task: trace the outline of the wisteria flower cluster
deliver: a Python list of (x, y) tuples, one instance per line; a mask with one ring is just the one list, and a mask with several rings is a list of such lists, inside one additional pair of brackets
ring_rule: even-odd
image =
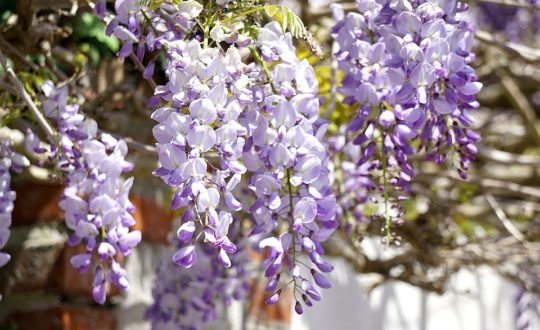
[(348, 126), (349, 134), (354, 144), (361, 146), (361, 156), (357, 163), (360, 167), (370, 161), (369, 167), (379, 172), (379, 179), (367, 185), (383, 191), (387, 224), (389, 220), (389, 190), (393, 189), (398, 195), (397, 199), (405, 199), (410, 189), (409, 184), (416, 173), (407, 158), (414, 152), (414, 144), (418, 145), (418, 150), (426, 150), (426, 158), (441, 164), (450, 155), (460, 175), (464, 178), (470, 162), (476, 153), (475, 143), (480, 139), (469, 127), (472, 121), (469, 111), (479, 107), (474, 95), (482, 88), (473, 70), (468, 64), (475, 58), (472, 49), (473, 27), (459, 15), (468, 7), (456, 1), (381, 1), (363, 0), (358, 2), (358, 11), (345, 14), (338, 4), (333, 7), (336, 24), (332, 30), (335, 42), (334, 55), (345, 74), (339, 91), (345, 96), (344, 103), (358, 106), (357, 115)]
[[(253, 216), (251, 235), (267, 236), (277, 229), (281, 219), (290, 228), (278, 238), (260, 241), (262, 248), (272, 241), (270, 257), (267, 261), (267, 275), (276, 283), (284, 260), (288, 257), (293, 265), (294, 255), (302, 249), (300, 242), (304, 242), (316, 261), (320, 258), (311, 239), (325, 239), (335, 226), (333, 215), (335, 203), (330, 190), (325, 148), (315, 136), (313, 125), (317, 118), (318, 106), (314, 73), (307, 62), (277, 64), (271, 76), (266, 77), (261, 67), (255, 64), (243, 65), (239, 50), (231, 45), (224, 55), (216, 48), (202, 48), (197, 40), (167, 44), (168, 54), (171, 59), (167, 72), (170, 82), (158, 90), (158, 95), (174, 106), (157, 109), (153, 116), (159, 123), (153, 130), (157, 141), (161, 166), (155, 173), (176, 189), (171, 208), (184, 207), (191, 219), (178, 229), (178, 238), (185, 244), (173, 258), (176, 263), (189, 268), (196, 262), (196, 250), (197, 233), (203, 233), (204, 240), (218, 249), (218, 260), (224, 268), (232, 266), (228, 254), (236, 252), (236, 248), (227, 236), (228, 227), (234, 219), (231, 213), (246, 210)], [(283, 49), (274, 49), (279, 38), (287, 38), (276, 23), (260, 29), (258, 43), (264, 61), (287, 60), (297, 61), (289, 35)], [(243, 176), (249, 176), (249, 189), (254, 190), (257, 200), (250, 205), (243, 204), (244, 197), (233, 192)], [(221, 200), (228, 211), (216, 211)], [(217, 153), (217, 160), (213, 161), (209, 153)], [(314, 221), (317, 216), (320, 226)]]
[[(60, 174), (65, 177), (66, 186), (59, 206), (65, 213), (66, 226), (73, 231), (68, 242), (71, 246), (85, 243), (86, 251), (72, 257), (71, 264), (82, 273), (94, 267), (93, 296), (96, 302), (103, 304), (106, 298), (106, 282), (111, 283), (123, 290), (127, 290), (129, 286), (126, 273), (117, 257), (119, 255), (128, 256), (141, 239), (141, 232), (129, 230), (135, 222), (131, 213), (135, 208), (127, 198), (134, 179), (122, 180), (121, 174), (132, 169), (132, 164), (126, 161), (127, 147), (125, 141), (117, 139), (108, 134), (98, 132), (96, 122), (80, 113), (78, 104), (69, 104), (67, 97), (67, 86), (58, 88), (50, 81), (46, 81), (42, 88), (47, 99), (43, 101), (42, 108), (46, 116), (54, 121), (58, 134), (55, 141), (51, 141), (50, 158), (55, 163)], [(48, 152), (33, 131), (27, 131), (26, 148), (35, 154)]]
[[(244, 147), (246, 130), (242, 128), (237, 119), (245, 105), (246, 91), (240, 88), (243, 80), (247, 78), (236, 63), (241, 63), (240, 55), (237, 48), (231, 47), (224, 56), (215, 48), (202, 49), (198, 41), (179, 42), (178, 47), (172, 43), (168, 45), (168, 53), (172, 60), (168, 68), (169, 82), (160, 92), (162, 98), (173, 103), (173, 107), (160, 108), (151, 116), (160, 123), (153, 128), (154, 135), (158, 143), (157, 147), (161, 166), (154, 174), (176, 189), (171, 205), (172, 210), (185, 206), (184, 213), (191, 214), (191, 219), (179, 228), (178, 237), (185, 245), (174, 258), (176, 263), (185, 267), (190, 267), (196, 262), (196, 253), (193, 244), (196, 240), (195, 232), (197, 228), (205, 233), (203, 238), (219, 249), (218, 260), (225, 267), (231, 267), (229, 255), (237, 250), (226, 234), (233, 219), (231, 212), (241, 210), (242, 206), (232, 193), (247, 168), (239, 161)], [(223, 199), (228, 210), (217, 212), (218, 204)], [(218, 163), (213, 164), (209, 152), (217, 153)], [(184, 63), (185, 67), (178, 67), (179, 63)], [(236, 83), (232, 74), (236, 74)], [(227, 94), (233, 95), (228, 99)]]
[[(230, 256), (238, 251), (228, 235), (228, 228), (234, 222), (239, 221), (245, 211), (251, 216), (250, 235), (260, 241), (258, 248), (270, 248), (264, 265), (269, 282), (268, 291), (273, 293), (268, 302), (275, 302), (281, 291), (278, 285), (283, 271), (292, 275), (295, 291), (301, 294), (305, 304), (312, 305), (311, 300), (320, 300), (320, 296), (307, 277), (311, 278), (320, 286), (326, 288), (331, 285), (321, 273), (331, 271), (333, 267), (322, 259), (323, 250), (320, 242), (325, 240), (337, 226), (335, 219), (336, 202), (330, 187), (333, 179), (326, 147), (322, 141), (327, 126), (318, 119), (319, 103), (314, 71), (307, 61), (298, 60), (290, 33), (285, 33), (276, 21), (260, 28), (253, 37), (240, 24), (215, 21), (198, 34), (194, 19), (203, 9), (198, 3), (187, 1), (176, 16), (163, 15), (170, 10), (167, 4), (161, 7), (162, 15), (146, 16), (144, 8), (128, 11), (139, 20), (150, 20), (153, 27), (138, 40), (145, 40), (148, 50), (163, 49), (167, 57), (166, 75), (169, 82), (157, 87), (155, 95), (166, 105), (157, 109), (151, 117), (159, 123), (152, 129), (157, 142), (160, 167), (153, 172), (176, 191), (170, 205), (173, 210), (182, 208), (185, 220), (178, 229), (179, 250), (173, 256), (173, 262), (188, 269), (197, 263), (201, 241), (217, 250), (216, 259), (224, 269), (233, 266)], [(124, 1), (118, 1), (116, 7), (118, 18), (112, 18), (109, 31), (128, 31), (135, 35), (141, 30), (124, 17)], [(303, 251), (310, 255), (313, 265), (304, 277), (295, 257)], [(243, 189), (236, 188), (246, 178), (251, 195)], [(125, 42), (122, 48), (135, 49), (128, 39), (119, 38)], [(252, 55), (252, 60), (246, 63), (242, 55), (244, 51)], [(143, 51), (137, 51), (139, 60), (144, 61)], [(228, 44), (224, 51), (218, 43)], [(121, 51), (124, 57), (129, 51)]]
[[(9, 171), (11, 167), (11, 158), (8, 157), (9, 150), (7, 145), (2, 145), (0, 148), (0, 188), (1, 186), (0, 195), (0, 249), (5, 247), (10, 235), (10, 228), (12, 220), (13, 201), (15, 200), (16, 194), (10, 187), (11, 176)], [(10, 255), (4, 252), (0, 252), (0, 267), (2, 267), (9, 262), (11, 258)]]
[(333, 159), (335, 164), (335, 168), (337, 204), (336, 215), (346, 232), (350, 233), (354, 224), (368, 222), (369, 220), (364, 211), (365, 206), (372, 196), (371, 192), (376, 189), (372, 177), (372, 173), (376, 168), (377, 162), (362, 161), (362, 148), (358, 145), (353, 143), (352, 139), (347, 139), (348, 128), (345, 124), (339, 127), (338, 134), (331, 136), (328, 140), (331, 154), (334, 155)]
[[(174, 240), (172, 245), (167, 248), (156, 271), (156, 280), (152, 292), (154, 301), (145, 314), (145, 318), (150, 320), (153, 329), (198, 329), (202, 323), (216, 320), (220, 307), (219, 302), (223, 302), (225, 306), (229, 306), (232, 301), (243, 299), (249, 290), (249, 273), (246, 268), (251, 263), (247, 250), (243, 249), (230, 257), (235, 266), (230, 269), (224, 269), (220, 264), (215, 262), (218, 251), (208, 246), (196, 246), (198, 258), (197, 263), (188, 269), (182, 268), (170, 261), (179, 247), (180, 241)], [(182, 222), (190, 221), (183, 217)], [(242, 247), (246, 242), (238, 244)]]
[[(234, 300), (243, 299), (249, 287), (245, 270), (238, 258), (241, 254), (236, 254), (231, 258), (237, 265), (234, 269), (234, 274), (228, 271), (224, 272), (223, 267), (215, 263), (216, 250), (203, 250), (202, 246), (197, 247), (199, 258), (197, 264), (188, 270), (180, 268), (170, 261), (173, 253), (164, 253), (164, 259), (156, 271), (157, 280), (152, 291), (154, 302), (146, 312), (144, 317), (152, 323), (152, 329), (198, 329), (201, 324), (215, 320), (218, 314), (220, 300), (227, 306)], [(249, 262), (248, 256), (244, 256), (245, 262)]]
[[(252, 151), (257, 157), (258, 163), (250, 165), (253, 175), (249, 181), (258, 199), (249, 209), (256, 222), (255, 231), (270, 233), (282, 223), (288, 223), (288, 229), (277, 237), (269, 237), (260, 242), (260, 247), (269, 247), (269, 256), (264, 263), (266, 270), (265, 275), (270, 279), (267, 290), (275, 293), (269, 298), (268, 303), (275, 302), (280, 292), (277, 288), (284, 264), (292, 275), (295, 293), (301, 294), (303, 303), (311, 307), (312, 300), (318, 301), (320, 297), (308, 278), (312, 278), (321, 288), (329, 288), (330, 284), (319, 271), (328, 272), (334, 268), (320, 257), (324, 252), (320, 243), (328, 238), (337, 226), (335, 219), (336, 200), (330, 187), (333, 182), (326, 146), (322, 141), (327, 125), (318, 118), (319, 102), (317, 95), (318, 86), (313, 69), (306, 60), (300, 61), (296, 58), (290, 35), (282, 33), (280, 26), (274, 22), (261, 29), (256, 44), (261, 51), (262, 61), (272, 64), (276, 61), (281, 61), (274, 65), (270, 80), (263, 90), (265, 97), (246, 113), (246, 121), (242, 121), (243, 126), (253, 128), (252, 141), (254, 145)], [(303, 276), (296, 258), (303, 251), (310, 256), (312, 264), (307, 277)], [(303, 310), (298, 297), (295, 310), (301, 314)]]
[[(11, 176), (10, 171), (21, 172), (22, 168), (29, 166), (29, 160), (22, 155), (12, 150), (10, 141), (0, 141), (0, 249), (4, 248), (10, 236), (10, 228), (12, 221), (12, 212), (14, 207), (13, 203), (16, 197), (16, 193), (11, 188)], [(8, 263), (11, 258), (9, 254), (0, 251), (0, 267), (2, 267)]]

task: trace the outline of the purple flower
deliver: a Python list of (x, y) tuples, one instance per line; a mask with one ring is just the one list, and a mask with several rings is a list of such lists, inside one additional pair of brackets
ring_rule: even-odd
[(131, 250), (139, 244), (141, 240), (141, 232), (139, 231), (132, 231), (120, 237), (119, 238), (118, 244), (121, 252), (126, 256), (130, 254), (131, 254)]
[[(356, 108), (357, 113), (347, 130), (341, 129), (338, 134), (344, 137), (346, 142), (340, 141), (337, 136), (332, 142), (334, 157), (340, 159), (343, 168), (342, 175), (346, 189), (340, 192), (338, 214), (344, 222), (346, 213), (352, 214), (362, 222), (367, 220), (355, 206), (365, 202), (375, 187), (382, 187), (379, 192), (386, 194), (389, 189), (395, 190), (398, 196), (410, 192), (410, 184), (415, 172), (408, 159), (415, 151), (411, 141), (420, 136), (419, 150), (427, 149), (428, 158), (441, 163), (450, 149), (457, 150), (460, 160), (459, 176), (465, 177), (465, 170), (476, 152), (475, 148), (465, 147), (474, 143), (465, 138), (470, 131), (470, 123), (463, 120), (468, 110), (478, 107), (475, 96), (482, 86), (469, 64), (474, 58), (472, 52), (473, 26), (460, 14), (468, 7), (457, 6), (455, 1), (439, 2), (378, 1), (360, 0), (357, 4), (357, 12), (344, 13), (339, 5), (334, 5), (333, 10), (336, 24), (331, 32), (335, 42), (334, 55), (344, 76), (338, 90), (344, 97), (344, 103)], [(400, 210), (399, 200), (385, 197), (386, 208)], [(392, 222), (389, 213), (375, 215), (383, 217), (388, 224)], [(461, 136), (463, 141), (447, 138)], [(402, 214), (398, 211), (395, 216), (399, 218)]]
[(95, 301), (100, 304), (104, 304), (106, 300), (106, 285), (105, 276), (103, 272), (102, 266), (98, 266), (94, 275), (92, 294), (94, 301)]
[(91, 265), (91, 261), (92, 257), (91, 254), (85, 253), (87, 254), (81, 254), (75, 255), (71, 257), (70, 262), (74, 268), (75, 267), (79, 272), (83, 273), (87, 271), (88, 271), (92, 264)]
[(0, 252), (0, 267), (2, 267), (8, 263), (11, 260), (11, 256), (9, 254), (2, 252)]
[(213, 102), (209, 99), (198, 99), (190, 104), (189, 109), (190, 113), (194, 119), (198, 119), (203, 124), (209, 124), (215, 121), (217, 117), (217, 111), (215, 106)]
[(265, 302), (266, 305), (271, 305), (275, 304), (279, 300), (279, 296), (281, 292), (279, 289), (278, 291), (271, 295)]
[(224, 249), (219, 249), (218, 258), (219, 261), (222, 266), (226, 268), (230, 268), (231, 266), (231, 261), (227, 253)]
[(187, 243), (188, 242), (192, 239), (194, 231), (195, 231), (196, 227), (195, 223), (193, 221), (189, 221), (180, 226), (177, 232), (177, 236), (179, 240), (183, 243)]
[[(86, 245), (87, 253), (74, 256), (71, 260), (72, 265), (81, 272), (89, 270), (93, 263), (92, 252), (96, 249), (101, 263), (111, 266), (105, 277), (101, 266), (97, 268), (95, 276), (96, 280), (93, 292), (94, 299), (101, 304), (105, 301), (106, 291), (106, 282), (111, 282), (122, 290), (127, 289), (128, 285), (125, 276), (119, 276), (124, 271), (115, 260), (117, 254), (128, 256), (141, 239), (141, 232), (128, 229), (135, 223), (133, 217), (130, 213), (135, 209), (129, 201), (128, 196), (133, 179), (122, 180), (121, 174), (132, 169), (133, 165), (125, 160), (127, 149), (125, 141), (116, 139), (110, 135), (98, 132), (96, 122), (80, 113), (78, 105), (67, 103), (67, 86), (56, 88), (52, 82), (46, 80), (42, 88), (47, 99), (42, 102), (43, 111), (56, 126), (59, 135), (58, 140), (51, 141), (51, 155), (49, 160), (61, 171), (65, 173), (66, 187), (59, 206), (65, 213), (66, 226), (73, 232), (68, 242), (73, 245), (82, 243)], [(30, 131), (26, 141), (28, 151), (34, 153), (43, 153), (39, 139)], [(117, 30), (129, 37), (131, 32), (118, 27)]]
[[(14, 208), (14, 204), (13, 203), (16, 197), (16, 192), (11, 190), (11, 177), (10, 170), (16, 172), (20, 172), (23, 167), (27, 167), (29, 163), (28, 159), (22, 155), (12, 151), (10, 142), (4, 141), (0, 141), (0, 249), (3, 249), (7, 243), (11, 233), (10, 228), (12, 221), (12, 212)], [(0, 252), (0, 267), (2, 267), (8, 263), (11, 259), (10, 255), (4, 252)]]
[(301, 302), (296, 301), (295, 306), (294, 308), (296, 313), (300, 315), (303, 314), (303, 309), (300, 303)]
[(312, 269), (311, 272), (311, 273), (316, 284), (322, 288), (328, 289), (331, 288), (331, 284), (329, 280), (323, 275), (316, 271), (317, 270)]
[[(241, 299), (247, 295), (249, 288), (248, 284), (249, 272), (244, 268), (252, 262), (244, 248), (242, 252), (231, 256), (231, 268), (224, 269), (218, 261), (218, 252), (214, 249), (209, 249), (197, 244), (195, 248), (199, 259), (190, 269), (180, 268), (171, 261), (171, 255), (178, 246), (178, 241), (174, 246), (166, 251), (156, 271), (156, 277), (152, 291), (154, 302), (145, 314), (145, 318), (151, 321), (153, 327), (165, 324), (173, 328), (185, 329), (198, 328), (204, 323), (215, 319), (217, 315), (216, 306), (220, 302), (229, 305), (232, 301)], [(244, 243), (235, 241), (235, 243), (245, 247)]]
[(177, 265), (182, 266), (186, 268), (189, 268), (193, 266), (197, 260), (197, 254), (195, 250), (195, 246), (191, 245), (182, 248), (174, 254), (173, 259), (173, 260)]
[(314, 221), (317, 214), (317, 204), (313, 198), (307, 197), (303, 197), (294, 207), (294, 214), (293, 212), (294, 220), (293, 229), (297, 231), (300, 230), (303, 224), (308, 224)]

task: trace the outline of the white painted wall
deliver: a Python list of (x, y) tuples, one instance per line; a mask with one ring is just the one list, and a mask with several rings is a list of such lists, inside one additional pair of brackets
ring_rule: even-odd
[(334, 261), (336, 269), (330, 277), (333, 281), (333, 288), (325, 291), (321, 302), (314, 308), (308, 310), (301, 316), (294, 316), (292, 324), (293, 330), (416, 330), (515, 330), (513, 299), (516, 288), (488, 268), (482, 268), (475, 271), (461, 271), (452, 280), (448, 291), (442, 296), (426, 292), (405, 283), (388, 283), (373, 290), (368, 297), (364, 290), (364, 286), (370, 277), (355, 275), (343, 261)]
[[(329, 275), (333, 282), (333, 289), (323, 291), (323, 300), (312, 308), (306, 310), (301, 317), (295, 315), (292, 322), (292, 330), (515, 330), (513, 299), (516, 291), (515, 287), (488, 268), (481, 268), (475, 271), (462, 271), (453, 278), (447, 293), (441, 296), (429, 293), (403, 283), (388, 283), (373, 290), (368, 297), (363, 286), (371, 280), (368, 275), (356, 275), (342, 260), (334, 260), (335, 271)], [(131, 287), (118, 310), (119, 329), (134, 330), (145, 330), (150, 328), (148, 323), (143, 320), (144, 309), (152, 302), (150, 292), (153, 279), (153, 273), (160, 250), (157, 246), (143, 242), (128, 259), (127, 266)], [(221, 320), (207, 329), (225, 329), (240, 330), (241, 307), (237, 305), (228, 310), (228, 320)], [(540, 330), (537, 325), (533, 330)]]

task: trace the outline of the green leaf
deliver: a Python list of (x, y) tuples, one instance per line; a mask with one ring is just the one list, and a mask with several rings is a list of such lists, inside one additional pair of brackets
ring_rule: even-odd
[[(165, 1), (166, 0), (138, 0), (137, 2), (138, 6), (142, 7), (146, 7), (151, 11), (157, 10)], [(172, 2), (173, 4), (177, 4), (181, 2), (182, 1), (177, 0), (173, 0)]]
[(22, 83), (25, 89), (30, 96), (34, 97), (36, 94), (33, 88), (33, 76), (31, 73), (25, 72), (19, 72), (18, 75), (19, 79)]
[(298, 38), (303, 38), (307, 35), (307, 31), (302, 21), (291, 9), (286, 6), (282, 5), (265, 5), (264, 10), (267, 16), (276, 20), (281, 26), (284, 31), (289, 31), (293, 37)]
[(95, 38), (98, 42), (102, 44), (112, 52), (117, 52), (119, 48), (120, 44), (117, 38), (107, 36), (105, 32), (105, 25), (100, 21), (98, 17), (88, 12), (86, 12), (79, 16), (78, 22), (74, 26), (74, 35), (80, 38)]
[(269, 17), (275, 17), (273, 16), (277, 13), (278, 9), (279, 6), (275, 5), (266, 5), (265, 4), (264, 9), (266, 13)]
[(0, 118), (0, 127), (2, 127), (6, 126), (16, 119), (21, 115), (21, 109), (17, 108), (13, 108), (15, 109), (11, 109), (4, 117)]
[(79, 52), (77, 52), (74, 57), (74, 61), (75, 66), (78, 71), (82, 70), (84, 66), (87, 62), (87, 58), (83, 53)]
[(140, 7), (147, 7), (154, 1), (150, 0), (137, 0), (137, 5)]

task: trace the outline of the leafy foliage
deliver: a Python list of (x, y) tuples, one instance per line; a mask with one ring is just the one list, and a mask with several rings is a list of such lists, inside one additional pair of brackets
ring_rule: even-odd
[[(151, 11), (157, 10), (161, 5), (167, 1), (168, 0), (137, 0), (137, 4), (142, 7), (146, 7)], [(182, 0), (170, 0), (170, 3), (178, 5), (178, 4), (182, 2)]]
[[(101, 20), (91, 13), (86, 12), (79, 15), (73, 25), (73, 33), (71, 37), (71, 41), (77, 44), (81, 52), (87, 55), (93, 65), (97, 65), (102, 57), (116, 53), (119, 49), (120, 43), (116, 37), (112, 36), (108, 36), (105, 32), (105, 25)], [(78, 66), (80, 66), (79, 62), (84, 62), (84, 60), (79, 57), (76, 58)]]
[(275, 19), (279, 23), (285, 32), (286, 31), (291, 32), (292, 36), (296, 38), (303, 38), (307, 35), (307, 31), (302, 21), (291, 9), (286, 6), (282, 5), (265, 5), (264, 8), (265, 13), (271, 18)]

